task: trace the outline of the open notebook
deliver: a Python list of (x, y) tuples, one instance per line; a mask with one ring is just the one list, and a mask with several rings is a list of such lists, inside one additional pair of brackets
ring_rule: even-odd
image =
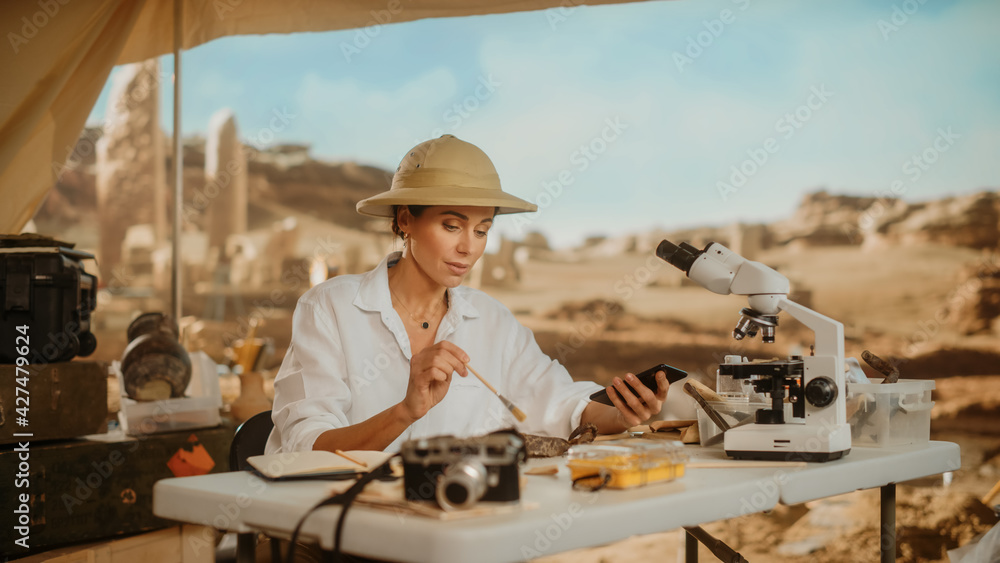
[(307, 451), (255, 456), (250, 457), (246, 460), (255, 472), (268, 479), (274, 480), (336, 478), (352, 478), (361, 473), (375, 470), (394, 454), (378, 451), (370, 451), (352, 450), (344, 453), (352, 459), (364, 462), (367, 466), (363, 466), (335, 453), (327, 451)]

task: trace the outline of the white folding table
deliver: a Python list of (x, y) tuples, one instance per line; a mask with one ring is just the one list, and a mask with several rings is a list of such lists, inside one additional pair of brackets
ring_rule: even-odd
[[(773, 509), (778, 503), (795, 504), (862, 489), (882, 488), (882, 561), (895, 560), (895, 483), (956, 470), (961, 466), (958, 444), (933, 441), (926, 444), (891, 448), (855, 448), (841, 460), (795, 467), (745, 468), (688, 468), (682, 479), (629, 490), (573, 491), (564, 458), (531, 460), (528, 465), (562, 464), (558, 476), (527, 476), (521, 503), (528, 508), (504, 514), (445, 521), (360, 505), (351, 508), (344, 525), (342, 550), (349, 553), (402, 562), (466, 563), (510, 563), (574, 549), (602, 545), (635, 535), (666, 531)], [(278, 537), (289, 537), (299, 519), (330, 492), (330, 485), (322, 481), (266, 482), (245, 471), (160, 480), (154, 487), (154, 512), (156, 516), (238, 532), (261, 532)], [(318, 510), (306, 520), (299, 538), (332, 550), (339, 506), (328, 506)], [(721, 448), (686, 447), (691, 462), (728, 460)]]

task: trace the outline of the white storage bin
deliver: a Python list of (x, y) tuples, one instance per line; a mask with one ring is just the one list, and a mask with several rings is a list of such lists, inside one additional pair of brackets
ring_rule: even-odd
[(852, 447), (885, 447), (925, 443), (929, 442), (929, 434), (931, 411), (934, 404), (931, 398), (936, 383), (932, 380), (910, 380), (902, 379), (892, 384), (881, 384), (881, 380), (873, 378), (869, 384), (848, 383), (847, 396), (847, 414), (852, 433)]

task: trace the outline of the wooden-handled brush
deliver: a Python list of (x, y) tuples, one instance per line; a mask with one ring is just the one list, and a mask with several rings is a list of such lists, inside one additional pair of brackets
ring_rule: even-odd
[(494, 387), (469, 365), (466, 365), (469, 371), (474, 375), (491, 391), (499, 398), (512, 414), (516, 417), (519, 422), (524, 422), (526, 419), (526, 414), (517, 407), (510, 401), (498, 392), (498, 390)]

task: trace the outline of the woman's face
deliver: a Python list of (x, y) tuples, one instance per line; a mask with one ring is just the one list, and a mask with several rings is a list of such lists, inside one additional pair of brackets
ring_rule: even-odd
[(408, 235), (408, 252), (425, 273), (438, 284), (451, 288), (460, 285), (464, 277), (484, 252), (488, 233), (493, 223), (494, 207), (457, 206), (430, 206), (418, 217), (413, 217), (407, 210), (399, 214), (399, 225)]

